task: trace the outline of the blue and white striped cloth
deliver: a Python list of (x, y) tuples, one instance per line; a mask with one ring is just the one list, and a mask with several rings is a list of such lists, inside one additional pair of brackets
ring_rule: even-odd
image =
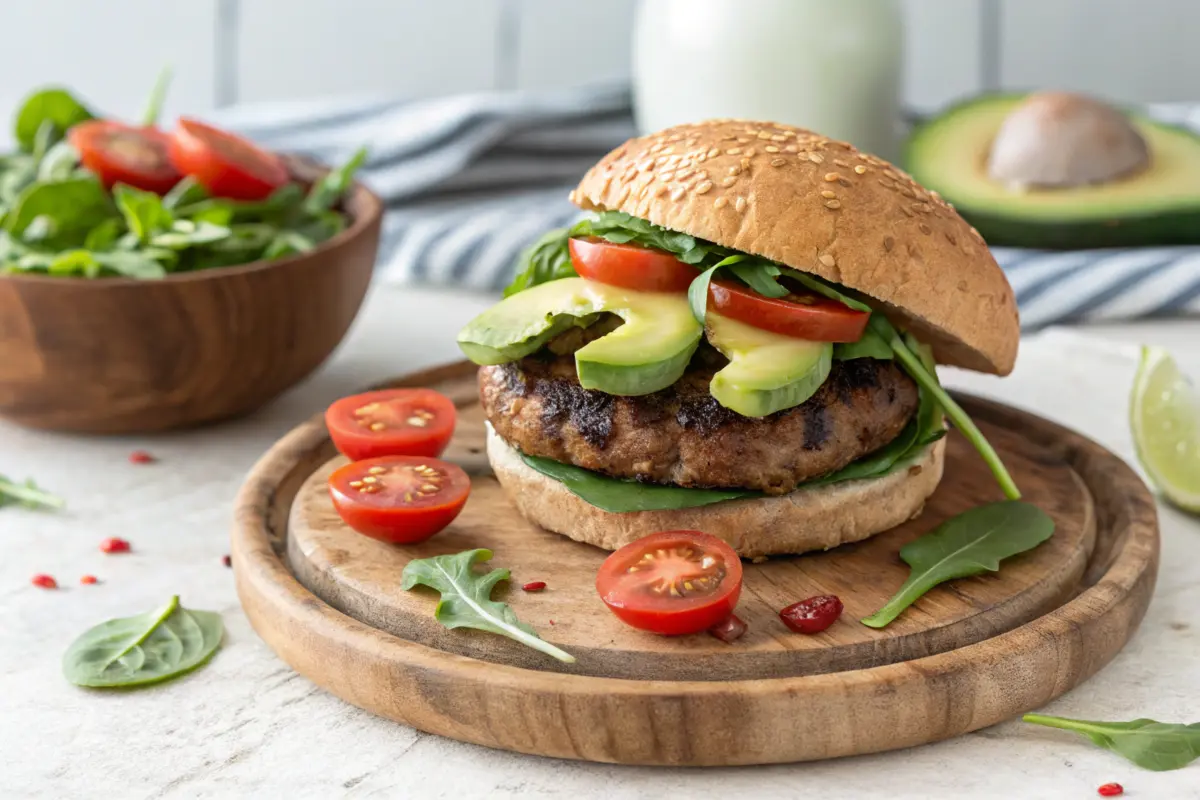
[[(276, 104), (228, 109), (218, 119), (273, 149), (306, 154), (326, 162), (340, 162), (365, 143), (372, 152), (361, 177), (389, 203), (380, 254), (381, 280), (390, 283), (450, 286), (466, 291), (498, 292), (510, 279), (519, 252), (547, 229), (568, 224), (581, 215), (566, 199), (567, 192), (599, 157), (634, 134), (629, 86), (617, 84), (568, 91), (485, 93), (412, 101), (373, 97), (340, 101)], [(1113, 320), (1200, 313), (1200, 247), (1051, 252), (994, 247), (994, 253), (1014, 286), (1026, 330), (1061, 322)], [(1148, 107), (1150, 115), (1200, 128), (1200, 106), (1164, 105)]]

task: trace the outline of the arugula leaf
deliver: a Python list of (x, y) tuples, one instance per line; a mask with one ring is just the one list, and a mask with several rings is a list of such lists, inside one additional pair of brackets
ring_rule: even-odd
[(557, 228), (547, 232), (525, 250), (518, 259), (518, 265), (525, 264), (524, 269), (519, 270), (510, 284), (504, 291), (504, 297), (508, 297), (526, 289), (558, 279), (572, 277), (576, 275), (569, 256), (568, 243), (571, 234), (569, 228)]
[(730, 267), (739, 263), (749, 257), (742, 255), (734, 255), (726, 258), (706, 269), (692, 281), (688, 289), (688, 300), (694, 318), (703, 325), (706, 319), (708, 297), (710, 284), (718, 269)]
[(230, 228), (204, 221), (197, 222), (185, 219), (175, 221), (171, 223), (169, 230), (151, 236), (149, 243), (156, 247), (180, 250), (191, 247), (212, 244), (231, 237)]
[(32, 479), (28, 479), (21, 483), (16, 483), (0, 474), (0, 508), (7, 506), (17, 506), (33, 509), (62, 509), (65, 505), (65, 500), (38, 487)]
[(884, 628), (927, 591), (948, 580), (979, 575), (986, 571), (998, 571), (1001, 560), (1033, 549), (1051, 537), (1055, 527), (1054, 521), (1037, 507), (1020, 501), (1008, 500), (973, 508), (944, 522), (932, 531), (900, 548), (900, 557), (912, 568), (909, 577), (897, 593), (880, 610), (860, 621), (871, 628)]
[(573, 465), (519, 453), (525, 463), (538, 472), (560, 482), (569, 490), (590, 504), (605, 511), (617, 513), (656, 510), (669, 510), (701, 506), (728, 500), (761, 495), (750, 490), (714, 490), (645, 483), (608, 477)]
[(45, 216), (54, 224), (53, 236), (40, 240), (47, 246), (67, 248), (81, 245), (94, 227), (116, 214), (116, 210), (103, 186), (93, 178), (75, 178), (61, 182), (32, 184), (22, 191), (13, 207), (4, 220), (4, 229), (17, 236), (21, 236), (36, 217)]
[(172, 211), (179, 211), (181, 216), (191, 216), (182, 209), (210, 198), (208, 192), (192, 176), (186, 176), (175, 184), (162, 199), (162, 203), (165, 208)]
[(136, 616), (109, 620), (86, 631), (73, 642), (64, 655), (62, 665), (64, 676), (73, 684), (95, 688), (111, 688), (141, 686), (168, 680), (190, 671), (206, 663), (220, 646), (224, 631), (222, 619), (218, 613), (185, 609), (180, 605), (178, 596), (174, 596), (162, 608)]
[(894, 360), (894, 354), (889, 344), (876, 332), (868, 327), (864, 332), (859, 341), (851, 343), (838, 343), (834, 345), (834, 360), (853, 360), (861, 358), (870, 358), (878, 360)]
[(541, 639), (532, 627), (519, 621), (509, 605), (491, 599), (492, 591), (499, 582), (511, 579), (509, 569), (493, 569), (485, 573), (476, 572), (473, 565), (489, 561), (494, 554), (488, 549), (476, 549), (458, 553), (410, 561), (402, 572), (401, 586), (405, 591), (421, 585), (437, 590), (441, 596), (435, 611), (435, 618), (449, 629), (466, 627), (506, 636), (566, 663), (574, 663), (575, 657)]
[(315, 245), (312, 240), (300, 233), (293, 231), (283, 231), (276, 235), (263, 253), (263, 258), (270, 260), (308, 252), (314, 249)]
[(93, 115), (83, 104), (63, 89), (53, 88), (39, 91), (26, 98), (15, 117), (14, 136), (23, 152), (32, 152), (38, 131), (46, 121), (50, 123), (58, 130), (60, 136), (65, 134), (71, 127), (80, 122), (92, 119)]
[(311, 215), (331, 209), (341, 200), (351, 185), (354, 175), (367, 159), (368, 150), (364, 147), (356, 151), (346, 163), (324, 175), (314, 183), (304, 203), (304, 210)]
[(174, 222), (174, 215), (164, 206), (161, 196), (124, 184), (117, 184), (113, 189), (113, 196), (129, 230), (141, 243), (148, 243), (155, 234), (169, 230)]
[(1127, 722), (1086, 721), (1027, 713), (1023, 718), (1024, 722), (1076, 732), (1087, 737), (1099, 746), (1117, 753), (1140, 767), (1154, 771), (1168, 771), (1183, 768), (1200, 757), (1200, 722), (1189, 724), (1164, 723), (1149, 719), (1139, 719)]
[(36, 174), (36, 180), (43, 182), (49, 182), (64, 181), (74, 177), (80, 162), (80, 158), (76, 149), (68, 141), (60, 141), (51, 147), (39, 161)]
[(52, 146), (60, 141), (62, 134), (54, 123), (47, 119), (42, 121), (35, 135), (33, 144), (32, 155), (34, 161), (40, 163)]
[[(768, 262), (749, 263), (737, 263), (730, 267), (732, 272), (758, 294), (770, 298), (785, 297), (790, 291), (778, 283), (776, 279), (782, 272), (779, 268)], [(731, 260), (727, 258), (725, 262)]]
[(842, 303), (852, 309), (860, 311), (869, 312), (873, 310), (871, 306), (856, 297), (850, 295), (845, 288), (836, 286), (816, 276), (793, 269), (784, 267), (782, 271), (784, 275), (798, 282), (811, 291)]
[(170, 270), (168, 267), (173, 256), (169, 251), (147, 248), (134, 252), (120, 252), (92, 253), (93, 258), (104, 268), (124, 277), (140, 279), (157, 279), (165, 277)]
[(107, 250), (113, 247), (124, 231), (123, 222), (119, 217), (112, 217), (99, 223), (88, 232), (84, 241), (84, 248), (88, 250), (97, 251)]

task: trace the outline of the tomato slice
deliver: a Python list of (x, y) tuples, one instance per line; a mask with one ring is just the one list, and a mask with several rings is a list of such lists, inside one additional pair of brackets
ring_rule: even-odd
[(373, 391), (342, 398), (328, 408), (325, 415), (327, 428), (338, 451), (353, 461), (388, 455), (440, 456), (446, 448), (454, 431), (457, 419), (455, 406), (449, 398), (431, 389), (413, 388)]
[(610, 555), (598, 571), (596, 586), (602, 600), (617, 617), (635, 628), (665, 635), (681, 635), (705, 631), (723, 622), (732, 614), (740, 596), (743, 576), (741, 560), (730, 546), (720, 539), (698, 531), (678, 530), (655, 533), (624, 546)]
[(731, 280), (713, 280), (710, 285), (708, 307), (726, 316), (756, 327), (783, 335), (823, 342), (856, 342), (863, 336), (869, 317), (869, 313), (852, 309), (835, 300), (808, 291), (795, 291), (781, 298), (767, 298)]
[(288, 183), (290, 176), (282, 158), (260, 148), (244, 138), (189, 118), (181, 118), (170, 137), (170, 157), (177, 170), (191, 176), (214, 196), (253, 201), (264, 199), (277, 189)]
[(680, 261), (670, 253), (633, 244), (616, 244), (598, 237), (570, 238), (568, 246), (574, 270), (582, 277), (611, 285), (645, 291), (685, 291), (699, 273), (696, 269)]
[(73, 125), (67, 133), (68, 142), (78, 151), (82, 165), (96, 175), (108, 189), (118, 183), (161, 194), (168, 192), (182, 177), (172, 164), (169, 155), (169, 137), (157, 128), (132, 126), (108, 120), (90, 120)]
[(359, 533), (388, 542), (410, 544), (425, 541), (449, 525), (460, 513), (470, 493), (470, 479), (459, 466), (436, 459), (414, 456), (387, 456), (354, 462), (335, 471), (329, 479), (331, 498), (338, 513), (346, 524)]

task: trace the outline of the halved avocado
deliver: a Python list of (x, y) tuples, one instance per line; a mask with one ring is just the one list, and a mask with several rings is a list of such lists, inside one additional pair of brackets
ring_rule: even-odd
[(958, 104), (914, 130), (906, 146), (905, 167), (920, 184), (939, 193), (993, 245), (1059, 249), (1200, 243), (1200, 136), (1188, 130), (1132, 114), (1128, 117), (1149, 147), (1150, 165), (1142, 171), (1108, 182), (1073, 187), (1015, 190), (990, 177), (987, 164), (992, 143), (1005, 118), (1029, 97), (1022, 94), (986, 95)]
[(747, 417), (761, 417), (802, 404), (816, 392), (828, 377), (832, 363), (833, 344), (790, 337), (757, 328), (710, 311), (707, 315), (707, 338), (712, 345), (730, 360), (729, 364), (715, 374), (710, 384), (710, 393), (721, 405)]
[(611, 286), (576, 277), (550, 281), (506, 298), (473, 319), (458, 335), (458, 344), (470, 360), (483, 366), (511, 362), (536, 352), (552, 338), (576, 325), (587, 325), (602, 312), (613, 313), (625, 321), (621, 326), (575, 351), (576, 367), (581, 386), (615, 395), (643, 395), (664, 389), (677, 381), (684, 372), (703, 335), (703, 327), (694, 319), (685, 294), (643, 292)]

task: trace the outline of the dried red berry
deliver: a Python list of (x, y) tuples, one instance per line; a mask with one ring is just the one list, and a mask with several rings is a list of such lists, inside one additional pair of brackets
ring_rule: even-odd
[(543, 581), (533, 581), (523, 585), (522, 589), (527, 592), (538, 592), (544, 590), (547, 584)]
[(109, 554), (130, 552), (131, 546), (129, 542), (123, 539), (116, 537), (111, 537), (102, 541), (100, 545), (101, 551)]
[(1115, 797), (1123, 794), (1124, 790), (1122, 785), (1114, 782), (1100, 786), (1097, 791), (1100, 796), (1107, 797)]
[(154, 463), (156, 460), (152, 454), (142, 450), (133, 451), (129, 456), (129, 462), (135, 464), (147, 464)]
[(222, 557), (222, 562), (225, 567), (232, 567), (232, 560), (230, 555), (228, 553)]
[(47, 589), (57, 589), (58, 585), (56, 580), (52, 576), (44, 574), (35, 574), (31, 581), (33, 585)]
[(718, 639), (726, 643), (731, 643), (742, 636), (746, 631), (748, 627), (745, 622), (736, 616), (731, 614), (725, 621), (720, 624), (709, 629), (708, 633)]
[(86, 585), (93, 585), (98, 583), (98, 579), (94, 575), (85, 575), (80, 578), (80, 583)]
[(813, 634), (823, 631), (832, 625), (843, 612), (843, 604), (838, 597), (831, 595), (824, 595), (810, 598), (791, 605), (779, 612), (780, 618), (788, 628), (798, 633)]

